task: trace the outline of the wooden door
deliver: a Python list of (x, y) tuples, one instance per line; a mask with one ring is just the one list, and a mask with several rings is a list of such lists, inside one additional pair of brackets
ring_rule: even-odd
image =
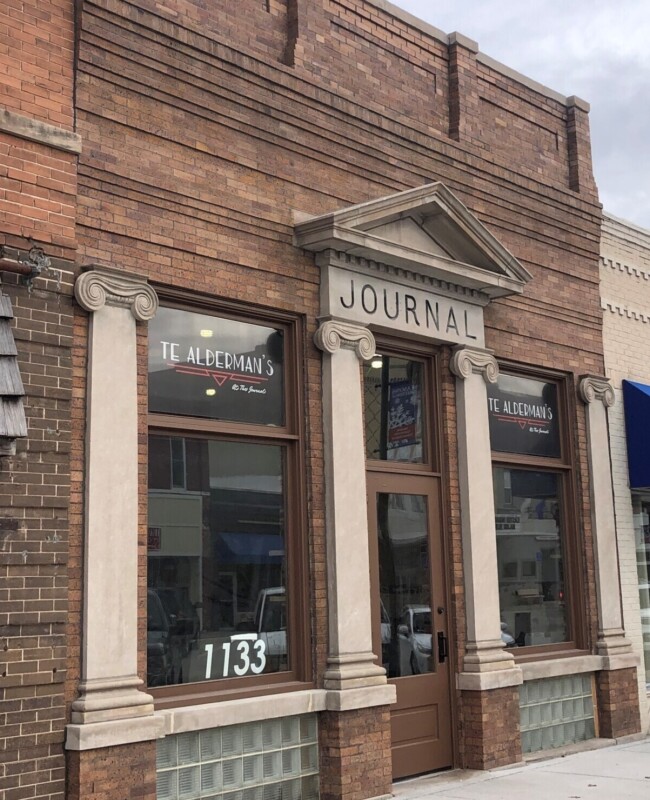
[(441, 531), (439, 477), (368, 471), (368, 496), (374, 653), (381, 653), (381, 661), (397, 691), (397, 702), (391, 710), (393, 777), (399, 778), (451, 767), (453, 755), (451, 721), (450, 672), (448, 654), (448, 616), (445, 586), (444, 553)]

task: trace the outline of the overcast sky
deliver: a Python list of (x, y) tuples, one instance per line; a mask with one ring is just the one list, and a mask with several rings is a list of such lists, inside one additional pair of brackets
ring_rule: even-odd
[(457, 31), (477, 41), (482, 52), (566, 96), (577, 95), (591, 104), (590, 119), (594, 170), (602, 204), (608, 212), (650, 230), (650, 0), (467, 0), (391, 0), (395, 4), (447, 33)]

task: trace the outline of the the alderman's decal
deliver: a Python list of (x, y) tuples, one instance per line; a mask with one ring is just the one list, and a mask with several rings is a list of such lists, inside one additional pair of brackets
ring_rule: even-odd
[(497, 451), (538, 456), (557, 457), (561, 456), (558, 410), (557, 384), (549, 382), (500, 373), (497, 384), (488, 384), (488, 403), (491, 445), (492, 449)]
[(162, 307), (149, 325), (149, 395), (151, 412), (204, 417), (262, 424), (283, 425), (283, 331), (241, 321)]

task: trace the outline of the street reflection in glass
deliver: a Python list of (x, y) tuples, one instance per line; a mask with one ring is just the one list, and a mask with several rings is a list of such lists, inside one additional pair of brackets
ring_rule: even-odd
[(430, 582), (426, 497), (421, 495), (380, 493), (377, 497), (381, 635), (382, 649), (382, 662), (389, 678), (421, 674), (433, 671), (432, 650), (431, 589)]
[(256, 675), (288, 670), (290, 651), (287, 636), (287, 612), (283, 448), (279, 446), (159, 435), (151, 435), (149, 442), (149, 497), (147, 622), (148, 686), (159, 686)]

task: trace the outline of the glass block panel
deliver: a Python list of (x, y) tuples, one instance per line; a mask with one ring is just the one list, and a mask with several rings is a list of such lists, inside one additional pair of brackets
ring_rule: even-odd
[(528, 681), (520, 689), (520, 715), (522, 738), (522, 749), (524, 753), (550, 749), (585, 740), (595, 736), (595, 729), (591, 674)]
[(184, 733), (177, 736), (178, 752), (178, 764), (184, 764), (197, 763), (199, 760), (199, 733)]
[(222, 762), (223, 785), (224, 789), (231, 788), (239, 788), (242, 784), (242, 762), (241, 758), (237, 758)]
[(282, 741), (283, 745), (300, 743), (300, 727), (299, 718), (293, 717), (289, 717), (281, 720), (282, 732)]
[(265, 723), (263, 729), (263, 742), (264, 750), (279, 749), (282, 745), (282, 728), (280, 720), (270, 720)]
[(314, 714), (248, 724), (228, 726), (223, 728), (168, 736), (157, 744), (157, 800), (318, 800), (318, 744), (317, 718)]
[(157, 800), (177, 800), (178, 796), (177, 779), (177, 772), (173, 771), (161, 772), (157, 774)]
[(177, 765), (177, 737), (173, 736), (168, 736), (163, 739), (158, 741), (157, 745), (156, 760), (156, 765), (158, 770), (172, 767)]
[(223, 756), (237, 755), (241, 754), (243, 745), (242, 740), (242, 726), (230, 726), (222, 729), (222, 752)]
[(315, 775), (302, 778), (302, 793), (301, 800), (318, 800), (319, 796), (319, 783), (318, 776)]
[(277, 751), (269, 752), (263, 754), (263, 774), (264, 780), (275, 779), (280, 778), (282, 774), (281, 753)]
[(242, 793), (242, 800), (263, 800), (264, 796), (264, 786), (257, 786), (259, 787), (245, 789)]
[(246, 753), (261, 751), (262, 747), (262, 726), (259, 722), (253, 724), (242, 726), (242, 736), (243, 752)]
[(244, 784), (256, 784), (261, 782), (263, 778), (263, 755), (252, 755), (250, 756), (245, 756), (242, 760), (242, 779)]
[(220, 791), (222, 787), (221, 774), (221, 764), (217, 761), (201, 765), (201, 793), (212, 792)]
[(221, 729), (210, 729), (212, 730), (202, 731), (200, 735), (200, 744), (201, 760), (204, 761), (218, 758), (221, 754)]
[(179, 800), (193, 800), (200, 797), (200, 772), (198, 766), (182, 768), (178, 772), (178, 794)]
[(284, 784), (280, 783), (264, 785), (262, 800), (284, 800)]
[(305, 715), (300, 718), (300, 739), (302, 743), (315, 742), (317, 737), (317, 730), (316, 717), (313, 715)]

